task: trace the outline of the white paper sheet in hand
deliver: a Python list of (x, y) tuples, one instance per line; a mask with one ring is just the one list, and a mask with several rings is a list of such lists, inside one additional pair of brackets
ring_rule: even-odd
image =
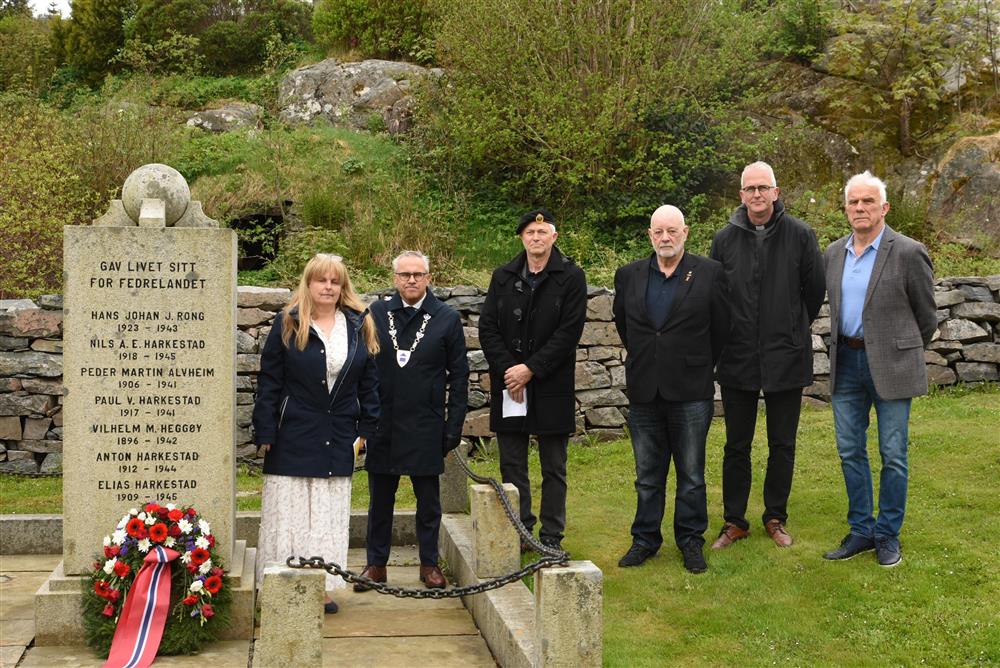
[(526, 416), (527, 410), (527, 388), (524, 389), (524, 402), (518, 402), (514, 400), (506, 389), (502, 393), (503, 397), (502, 412), (503, 418), (518, 417)]

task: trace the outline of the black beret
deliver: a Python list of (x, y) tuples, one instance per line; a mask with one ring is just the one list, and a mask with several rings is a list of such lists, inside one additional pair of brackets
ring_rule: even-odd
[(554, 219), (551, 213), (547, 210), (542, 208), (531, 211), (521, 216), (516, 232), (517, 236), (521, 234), (525, 227), (534, 222), (544, 222), (554, 224)]

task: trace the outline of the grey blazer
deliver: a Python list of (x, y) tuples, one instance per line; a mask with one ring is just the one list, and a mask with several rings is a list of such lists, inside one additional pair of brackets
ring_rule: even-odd
[[(881, 399), (892, 400), (924, 395), (927, 391), (927, 376), (922, 347), (930, 342), (937, 328), (936, 307), (933, 295), (933, 266), (924, 245), (886, 226), (867, 289), (862, 315), (866, 354), (876, 391)], [(848, 235), (832, 243), (825, 252), (824, 260), (831, 321), (830, 375), (831, 392), (835, 391), (842, 279)]]

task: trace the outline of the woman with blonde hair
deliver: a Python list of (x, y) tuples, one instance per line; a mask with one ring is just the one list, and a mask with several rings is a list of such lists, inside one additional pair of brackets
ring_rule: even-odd
[[(264, 479), (257, 561), (257, 582), (262, 582), (263, 563), (284, 561), (290, 556), (318, 556), (346, 567), (351, 500), (351, 478), (358, 449), (376, 432), (380, 410), (375, 356), (380, 347), (372, 318), (352, 287), (346, 267), (339, 256), (318, 254), (307, 263), (291, 301), (276, 318), (263, 348), (253, 420), (256, 444), (265, 448)], [(328, 592), (346, 585), (341, 579), (327, 574), (325, 612), (334, 613), (337, 609)]]

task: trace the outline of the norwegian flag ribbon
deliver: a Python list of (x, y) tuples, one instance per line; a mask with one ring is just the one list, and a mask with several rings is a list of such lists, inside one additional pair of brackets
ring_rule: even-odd
[(179, 557), (179, 552), (157, 545), (144, 557), (144, 564), (137, 575), (125, 601), (116, 629), (108, 658), (101, 668), (147, 668), (154, 660), (161, 641), (170, 603), (171, 573), (171, 562)]

